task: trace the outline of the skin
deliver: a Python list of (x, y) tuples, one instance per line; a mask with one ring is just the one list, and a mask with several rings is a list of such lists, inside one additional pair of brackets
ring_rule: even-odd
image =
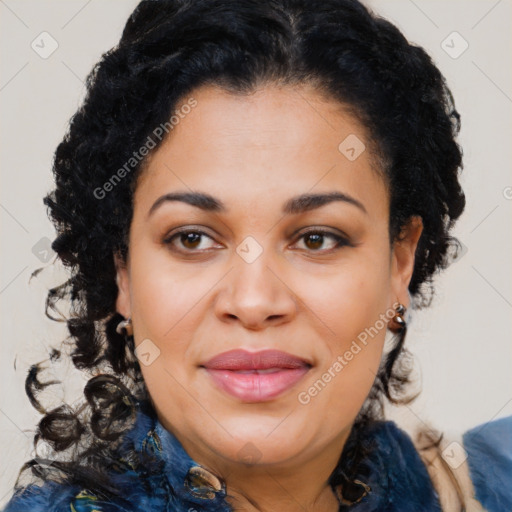
[[(415, 249), (422, 230), (421, 219), (413, 218), (403, 229), (403, 239), (391, 245), (388, 236), (389, 195), (368, 148), (353, 162), (338, 150), (339, 143), (353, 133), (370, 148), (366, 129), (337, 102), (329, 101), (307, 85), (296, 88), (267, 85), (248, 96), (231, 94), (215, 86), (205, 86), (192, 93), (198, 104), (174, 128), (167, 139), (152, 153), (135, 191), (128, 261), (117, 260), (119, 293), (116, 308), (123, 316), (132, 318), (136, 346), (148, 338), (161, 352), (150, 365), (140, 367), (161, 424), (175, 435), (192, 458), (224, 479), (235, 510), (257, 511), (336, 511), (339, 505), (327, 481), (335, 466), (354, 420), (372, 386), (381, 358), (387, 327), (383, 328), (305, 405), (297, 397), (323, 375), (366, 327), (372, 326), (398, 300), (408, 307), (407, 289), (413, 270)], [(217, 354), (236, 348), (282, 350), (311, 361), (313, 367), (294, 387), (270, 401), (246, 403), (221, 391), (200, 365)], [(283, 215), (281, 206), (294, 195), (335, 191), (350, 195), (362, 204), (367, 212), (348, 202), (336, 201), (299, 214)], [(148, 216), (151, 206), (166, 192), (205, 192), (224, 202), (227, 212), (209, 212), (179, 201), (165, 201)], [(247, 236), (255, 238), (263, 252), (250, 264), (235, 251)], [(349, 244), (337, 247), (336, 238), (301, 236), (306, 228), (321, 228), (348, 238)], [(169, 243), (169, 237), (181, 226), (207, 233), (191, 241), (178, 235)], [(240, 459), (249, 450), (256, 454), (252, 463)]]

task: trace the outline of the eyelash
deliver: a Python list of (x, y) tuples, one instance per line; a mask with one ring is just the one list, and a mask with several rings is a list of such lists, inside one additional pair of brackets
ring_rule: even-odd
[[(336, 243), (335, 247), (327, 250), (307, 250), (314, 253), (320, 253), (322, 254), (334, 252), (345, 246), (353, 246), (347, 238), (334, 233), (330, 231), (319, 228), (312, 228), (300, 234), (295, 243), (308, 235), (315, 234), (334, 239)], [(203, 231), (189, 228), (183, 228), (166, 237), (163, 241), (164, 245), (172, 246), (175, 239), (184, 234), (188, 234), (193, 233), (199, 235), (204, 236), (213, 240), (213, 238)], [(185, 253), (196, 253), (207, 252), (210, 250), (192, 250), (172, 249), (178, 252)]]

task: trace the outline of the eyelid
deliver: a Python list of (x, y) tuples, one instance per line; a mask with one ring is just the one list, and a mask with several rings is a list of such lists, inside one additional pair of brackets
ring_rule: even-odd
[[(292, 235), (293, 240), (292, 246), (298, 243), (304, 237), (309, 234), (319, 234), (325, 237), (331, 237), (336, 243), (335, 247), (327, 250), (314, 250), (302, 249), (305, 251), (318, 254), (318, 255), (331, 253), (336, 251), (345, 246), (354, 247), (355, 245), (347, 235), (340, 231), (335, 231), (329, 228), (311, 226), (309, 227), (295, 231)], [(203, 227), (197, 227), (192, 225), (178, 228), (165, 235), (162, 241), (163, 245), (172, 245), (172, 241), (181, 234), (188, 233), (194, 233), (208, 238), (218, 244), (213, 236), (206, 232)], [(214, 248), (198, 250), (176, 249), (175, 251), (191, 255), (209, 252)]]
[[(187, 233), (195, 233), (208, 238), (218, 244), (213, 236), (208, 233), (203, 227), (187, 226), (183, 226), (185, 227), (177, 228), (165, 235), (162, 241), (163, 244), (171, 244), (172, 239), (182, 234)], [(186, 251), (185, 252), (191, 253), (194, 251)], [(203, 253), (204, 251), (198, 251)]]
[(303, 231), (299, 230), (294, 233), (294, 239), (293, 246), (305, 236), (311, 233), (314, 234), (319, 234), (325, 237), (330, 237), (336, 241), (336, 245), (333, 249), (323, 250), (309, 250), (308, 252), (319, 254), (328, 254), (336, 251), (340, 249), (345, 246), (353, 247), (354, 245), (349, 237), (342, 232), (337, 232), (330, 229), (319, 227), (313, 227), (315, 226), (304, 229)]
[(350, 237), (346, 234), (340, 230), (331, 228), (327, 228), (318, 226), (313, 226), (302, 229), (296, 230), (292, 235), (293, 239), (294, 238), (301, 236), (311, 233), (318, 233), (335, 237), (346, 240), (348, 242), (350, 241)]

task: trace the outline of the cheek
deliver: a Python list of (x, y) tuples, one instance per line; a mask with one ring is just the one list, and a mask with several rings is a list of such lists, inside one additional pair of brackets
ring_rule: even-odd
[(176, 335), (189, 323), (189, 318), (194, 314), (194, 308), (200, 307), (200, 302), (211, 287), (209, 280), (191, 264), (173, 265), (164, 249), (141, 251), (133, 257), (131, 266), (133, 307), (132, 317), (136, 328), (139, 340), (147, 337), (159, 340), (169, 340), (180, 337)]
[[(302, 296), (304, 301), (308, 306), (324, 323), (329, 348), (337, 353), (368, 328), (372, 327), (387, 310), (390, 281), (390, 275), (386, 265), (366, 264), (364, 256), (355, 261), (340, 268), (324, 279), (313, 278), (306, 281), (303, 290)], [(384, 331), (382, 322), (378, 322), (377, 328)]]
[[(382, 321), (378, 323), (380, 316), (386, 312), (390, 275), (383, 258), (375, 260), (375, 250), (358, 253), (357, 257), (348, 256), (341, 265), (313, 273), (292, 265), (282, 269), (285, 274), (284, 281), (288, 283), (299, 299), (299, 315), (291, 322), (310, 335), (316, 346), (311, 350), (318, 359), (319, 366), (300, 391), (308, 392), (311, 386), (316, 386), (312, 393), (316, 407), (328, 411), (333, 405), (345, 414), (357, 413), (372, 384), (379, 365), (386, 329)], [(133, 251), (131, 263), (132, 313), (137, 343), (148, 338), (156, 343), (160, 351), (159, 359), (150, 366), (141, 366), (145, 380), (153, 393), (173, 385), (174, 380), (165, 374), (167, 370), (181, 380), (185, 380), (187, 369), (183, 363), (189, 360), (194, 348), (195, 333), (208, 321), (215, 321), (207, 310), (212, 291), (222, 288), (221, 278), (225, 269), (215, 266), (207, 270), (197, 263), (173, 263), (165, 250), (144, 250), (140, 247)]]
[(303, 393), (299, 398), (299, 402), (305, 405), (309, 404), (321, 411), (330, 411), (329, 414), (345, 417), (355, 416), (362, 405), (375, 379), (381, 359), (387, 328), (387, 323), (392, 313), (389, 309), (388, 299), (390, 276), (386, 265), (366, 264), (364, 258), (360, 258), (356, 264), (348, 265), (330, 278), (328, 284), (312, 280), (307, 287), (306, 304), (321, 319), (324, 356), (318, 369), (301, 389)]
[[(148, 347), (151, 355), (156, 354), (149, 364), (141, 364), (141, 371), (148, 390), (158, 405), (164, 403), (173, 405), (173, 414), (177, 414), (187, 406), (187, 394), (182, 392), (181, 383), (186, 381), (186, 369), (184, 364), (194, 334), (193, 330), (200, 320), (196, 318), (201, 308), (201, 299), (207, 292), (211, 285), (203, 274), (193, 270), (193, 265), (170, 266), (169, 258), (162, 249), (132, 252), (131, 269), (132, 314), (136, 344), (139, 349), (146, 343), (144, 348)], [(151, 340), (151, 345), (146, 340)]]

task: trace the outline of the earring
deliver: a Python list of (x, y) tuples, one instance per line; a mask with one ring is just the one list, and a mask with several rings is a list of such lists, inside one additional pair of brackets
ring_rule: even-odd
[(406, 327), (406, 322), (404, 318), (404, 315), (406, 311), (406, 307), (402, 304), (398, 302), (395, 308), (395, 313), (394, 317), (390, 320), (389, 330), (394, 333), (398, 333), (403, 331)]
[(133, 336), (133, 328), (131, 318), (130, 318), (122, 320), (118, 325), (117, 324), (116, 331), (117, 333), (126, 336)]

